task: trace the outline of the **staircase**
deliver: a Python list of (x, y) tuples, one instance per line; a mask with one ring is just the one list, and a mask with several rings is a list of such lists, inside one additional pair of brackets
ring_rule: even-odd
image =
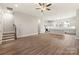
[(5, 33), (3, 33), (2, 39), (2, 43), (4, 43), (8, 42), (12, 40), (16, 40), (17, 39), (16, 36), (16, 27), (17, 26), (13, 25), (14, 29), (14, 31)]

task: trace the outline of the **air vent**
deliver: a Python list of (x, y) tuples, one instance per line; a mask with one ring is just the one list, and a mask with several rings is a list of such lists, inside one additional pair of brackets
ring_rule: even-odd
[(12, 11), (13, 9), (14, 8), (8, 7), (7, 8), (7, 9)]

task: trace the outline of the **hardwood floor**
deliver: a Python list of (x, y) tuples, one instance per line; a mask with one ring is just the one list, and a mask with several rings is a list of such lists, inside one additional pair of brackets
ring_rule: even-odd
[(74, 37), (74, 36), (69, 35), (65, 35), (51, 34), (46, 33), (42, 34), (36, 35), (25, 37), (26, 38), (21, 38), (17, 40), (10, 42), (9, 42), (5, 44), (0, 45), (0, 54), (3, 55), (72, 55), (70, 54), (74, 55), (79, 54), (79, 40)]

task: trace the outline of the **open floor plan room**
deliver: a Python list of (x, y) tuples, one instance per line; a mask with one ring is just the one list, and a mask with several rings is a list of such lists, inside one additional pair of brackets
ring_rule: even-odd
[(77, 3), (36, 3), (38, 4), (34, 3), (0, 3), (0, 55), (79, 55), (79, 4)]

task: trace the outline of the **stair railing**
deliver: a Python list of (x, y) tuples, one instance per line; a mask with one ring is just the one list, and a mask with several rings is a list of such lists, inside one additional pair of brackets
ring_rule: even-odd
[(16, 25), (14, 23), (13, 26), (14, 30), (15, 40), (17, 40), (17, 34), (15, 33), (17, 33), (16, 29)]

